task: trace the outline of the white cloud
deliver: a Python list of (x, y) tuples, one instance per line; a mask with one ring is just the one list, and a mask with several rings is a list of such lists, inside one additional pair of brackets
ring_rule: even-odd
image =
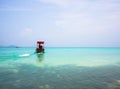
[(63, 29), (74, 29), (72, 28), (77, 29), (79, 29), (84, 30), (84, 31), (89, 29), (90, 30), (98, 30), (107, 29), (113, 27), (111, 28), (118, 27), (119, 27), (120, 23), (119, 25), (119, 17), (116, 16), (116, 17), (113, 15), (109, 16), (105, 15), (107, 16), (103, 15), (105, 16), (94, 16), (93, 14), (93, 16), (87, 13), (64, 13), (60, 15), (58, 20), (56, 20), (56, 24), (57, 26), (62, 28)]
[[(109, 28), (113, 27), (112, 28), (120, 26), (119, 22), (120, 20), (120, 12), (119, 7), (120, 9), (120, 4), (119, 0), (99, 0), (95, 1), (91, 0), (64, 0), (67, 1), (63, 3), (65, 3), (68, 2), (69, 6), (67, 9), (60, 13), (57, 22), (56, 20), (56, 24), (60, 26), (61, 24), (61, 27), (65, 27), (66, 26), (70, 27), (74, 25), (74, 27), (79, 27), (77, 26), (81, 27), (81, 26), (86, 28), (87, 27), (95, 27), (95, 26), (99, 28)], [(57, 0), (60, 1), (62, 0)], [(52, 1), (50, 0), (48, 0), (50, 1)], [(55, 0), (52, 0), (53, 1)]]
[[(38, 0), (38, 1), (49, 4), (55, 5), (60, 7), (64, 10), (60, 12), (55, 22), (55, 23), (57, 27), (64, 30), (69, 33), (76, 33), (76, 34), (81, 33), (95, 33), (104, 32), (104, 30), (106, 30), (119, 29), (120, 27), (120, 1), (118, 0)], [(74, 28), (74, 32), (73, 30)], [(75, 31), (76, 29), (76, 32)]]
[[(118, 31), (120, 27), (120, 1), (118, 0), (38, 0), (45, 3), (54, 5), (60, 7), (61, 7), (62, 11), (59, 12), (59, 15), (57, 15), (57, 18), (55, 22), (57, 29), (60, 29), (62, 36), (61, 35), (59, 36), (57, 35), (55, 39), (62, 39), (62, 41), (67, 42), (71, 42), (71, 39), (73, 43), (79, 42), (77, 43), (81, 43), (80, 42), (87, 44), (107, 44), (111, 43), (115, 44), (111, 41), (116, 41), (117, 43), (117, 39), (116, 39), (118, 36), (117, 32), (119, 33), (120, 31)], [(111, 39), (113, 40), (110, 40)]]

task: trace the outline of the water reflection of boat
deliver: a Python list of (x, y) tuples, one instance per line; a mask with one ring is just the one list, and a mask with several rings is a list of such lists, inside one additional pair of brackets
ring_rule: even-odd
[(37, 54), (37, 58), (38, 62), (42, 62), (44, 58), (44, 54), (42, 53), (37, 53), (36, 56)]

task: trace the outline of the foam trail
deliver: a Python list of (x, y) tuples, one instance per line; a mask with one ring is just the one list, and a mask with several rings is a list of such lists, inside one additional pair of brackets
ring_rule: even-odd
[(19, 55), (19, 57), (27, 57), (31, 56), (35, 54), (35, 52), (33, 53), (29, 54), (31, 53), (27, 53)]
[(31, 55), (27, 53), (25, 54), (19, 55), (19, 57), (27, 57)]

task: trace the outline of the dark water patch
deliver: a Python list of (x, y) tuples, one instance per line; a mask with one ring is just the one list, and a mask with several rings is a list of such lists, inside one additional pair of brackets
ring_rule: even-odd
[(56, 67), (37, 67), (29, 65), (19, 65), (15, 68), (6, 68), (0, 67), (0, 89), (119, 89), (120, 87), (120, 82), (119, 84), (120, 76), (120, 67), (118, 66), (112, 66), (94, 67), (83, 67), (71, 65), (60, 66)]

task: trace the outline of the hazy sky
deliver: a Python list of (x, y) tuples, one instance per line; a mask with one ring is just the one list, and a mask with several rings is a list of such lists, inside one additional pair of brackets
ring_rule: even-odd
[(44, 40), (45, 42), (45, 46), (65, 46), (70, 47), (68, 46), (79, 47), (120, 47), (120, 0), (0, 0), (0, 45), (12, 45), (12, 44), (20, 46), (35, 46), (37, 40)]

